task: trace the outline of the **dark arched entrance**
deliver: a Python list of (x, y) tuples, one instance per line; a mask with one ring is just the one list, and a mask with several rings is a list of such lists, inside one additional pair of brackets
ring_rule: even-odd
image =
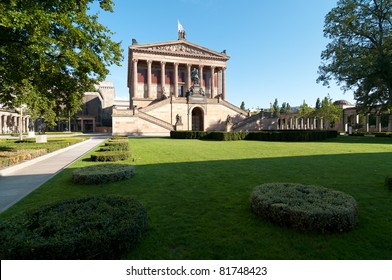
[(204, 118), (202, 109), (198, 107), (197, 107), (192, 110), (192, 131), (204, 131)]

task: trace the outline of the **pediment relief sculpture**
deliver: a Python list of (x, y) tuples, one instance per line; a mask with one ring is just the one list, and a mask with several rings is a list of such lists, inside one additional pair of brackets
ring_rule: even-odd
[(168, 45), (152, 46), (145, 49), (147, 50), (154, 51), (171, 52), (188, 54), (197, 55), (208, 56), (221, 57), (217, 55), (210, 52), (205, 51), (182, 44), (175, 44), (173, 45)]

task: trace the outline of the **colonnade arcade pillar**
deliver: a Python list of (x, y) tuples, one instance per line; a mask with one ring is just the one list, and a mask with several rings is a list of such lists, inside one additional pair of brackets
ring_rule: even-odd
[[(132, 59), (131, 83), (129, 83), (131, 88), (131, 98), (145, 98), (150, 99), (161, 98), (164, 94), (169, 96), (171, 91), (174, 96), (177, 96), (181, 85), (185, 85), (187, 91), (192, 86), (191, 77), (192, 68), (197, 68), (201, 87), (208, 93), (210, 98), (213, 98), (220, 94), (222, 99), (226, 99), (226, 67), (215, 66), (213, 65), (184, 63), (165, 61), (137, 59)], [(144, 87), (145, 94), (137, 93), (141, 87), (139, 75), (146, 75), (144, 79)], [(170, 84), (166, 84), (168, 79), (167, 75), (168, 71), (173, 71), (173, 76)], [(155, 76), (160, 70), (158, 82)], [(181, 81), (179, 81), (179, 74), (184, 75)], [(160, 64), (158, 71), (156, 63)], [(139, 70), (144, 68), (146, 70)], [(183, 74), (185, 68), (185, 74)]]

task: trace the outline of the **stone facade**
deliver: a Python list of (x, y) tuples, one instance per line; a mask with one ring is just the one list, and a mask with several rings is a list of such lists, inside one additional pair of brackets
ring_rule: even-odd
[(3, 108), (1, 104), (0, 105), (0, 134), (4, 134), (19, 133), (21, 129), (23, 133), (24, 132), (29, 132), (30, 119), (28, 115), (22, 115), (22, 117), (20, 113), (15, 110), (11, 109)]
[(228, 130), (228, 118), (232, 125), (238, 124), (249, 116), (247, 112), (226, 101), (226, 64), (229, 59), (225, 52), (216, 52), (185, 40), (185, 36), (179, 33), (179, 39), (175, 41), (149, 44), (138, 44), (135, 39), (129, 48), (128, 67), (129, 109), (114, 108), (112, 116), (113, 128), (113, 134), (142, 135), (168, 135), (171, 130), (222, 131)]

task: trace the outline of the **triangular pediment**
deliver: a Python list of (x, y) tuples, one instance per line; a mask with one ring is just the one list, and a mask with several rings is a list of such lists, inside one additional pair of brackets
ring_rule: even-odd
[(221, 59), (227, 60), (230, 58), (223, 52), (219, 53), (204, 47), (182, 40), (166, 42), (159, 43), (147, 44), (137, 44), (130, 46), (130, 49), (138, 51), (153, 52), (157, 53), (178, 55), (191, 56), (197, 56)]

